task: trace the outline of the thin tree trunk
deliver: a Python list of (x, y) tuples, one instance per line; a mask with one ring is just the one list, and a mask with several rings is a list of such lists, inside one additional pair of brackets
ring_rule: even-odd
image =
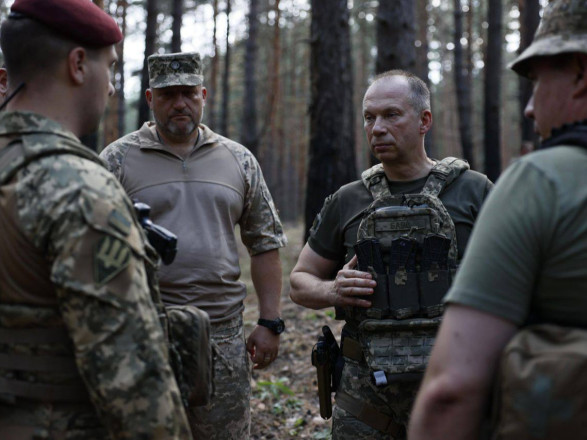
[(312, 15), (311, 26), (311, 88), (309, 165), (306, 195), (305, 222), (306, 240), (310, 228), (324, 201), (325, 197), (337, 190), (340, 186), (356, 178), (354, 147), (354, 114), (352, 94), (353, 85), (352, 78), (350, 46), (349, 12), (346, 0), (311, 0)]
[(273, 11), (275, 15), (272, 40), (273, 45), (269, 74), (270, 82), (266, 115), (266, 120), (268, 121), (269, 143), (268, 147), (265, 152), (265, 161), (268, 177), (268, 183), (273, 192), (278, 194), (278, 182), (277, 170), (280, 152), (282, 148), (282, 143), (278, 133), (277, 114), (280, 102), (279, 102), (281, 86), (280, 75), (281, 43), (281, 36), (279, 22), (281, 16), (279, 8), (279, 0), (275, 0)]
[(224, 71), (222, 81), (222, 117), (220, 123), (220, 134), (229, 137), (229, 105), (230, 84), (229, 80), (231, 57), (231, 47), (229, 43), (230, 31), (231, 0), (226, 0), (226, 19), (227, 23), (226, 38)]
[(258, 29), (259, 25), (258, 16), (258, 0), (249, 0), (248, 27), (248, 35), (245, 48), (244, 85), (243, 112), (241, 134), (241, 142), (256, 156), (258, 152), (258, 146), (259, 140), (257, 126), (256, 85), (256, 68), (258, 48)]
[(393, 1), (380, 1), (377, 16), (377, 48), (376, 73), (380, 73), (392, 69), (401, 69), (410, 71), (414, 71), (416, 64), (416, 56), (414, 42), (416, 38), (415, 29), (415, 2), (412, 0), (395, 0)]
[(501, 171), (501, 142), (500, 135), (501, 131), (500, 116), (501, 76), (502, 52), (502, 0), (488, 0), (487, 24), (488, 22), (485, 68), (484, 97), (484, 132), (485, 172), (492, 181), (497, 180)]
[(176, 53), (181, 52), (181, 47), (182, 43), (181, 32), (183, 12), (183, 0), (173, 0), (173, 6), (172, 15), (173, 19), (172, 24), (172, 31), (171, 52)]
[[(417, 0), (416, 17), (417, 30), (416, 32), (419, 45), (415, 48), (416, 54), (416, 64), (415, 71), (416, 75), (420, 78), (430, 87), (428, 56), (429, 45), (428, 40), (428, 22), (429, 16), (427, 7), (430, 0)], [(433, 123), (431, 128), (427, 133), (425, 137), (425, 147), (429, 156), (433, 157), (437, 157), (437, 152), (434, 143), (434, 137), (435, 127)]]
[(463, 36), (463, 16), (461, 0), (454, 0), (454, 58), (455, 62), (454, 69), (454, 77), (456, 90), (459, 122), (458, 121), (463, 158), (468, 161), (471, 168), (475, 167), (471, 126), (472, 126), (471, 112), (472, 108), (471, 101), (471, 91), (466, 80), (467, 74), (465, 65), (461, 40)]
[(149, 87), (148, 61), (148, 57), (155, 52), (157, 32), (157, 15), (158, 13), (156, 0), (147, 0), (146, 6), (147, 8), (144, 57), (141, 80), (141, 88), (139, 96), (139, 106), (137, 128), (140, 128), (144, 123), (150, 119), (150, 113), (148, 105), (145, 98), (145, 92)]
[[(119, 87), (117, 92), (118, 94), (118, 131), (120, 136), (124, 135), (126, 131), (126, 110), (125, 87), (125, 72), (124, 45), (124, 41), (117, 46), (119, 59), (116, 67)], [(117, 10), (121, 18), (121, 30), (124, 36), (126, 34), (127, 24), (127, 16), (128, 0), (118, 0)]]
[(216, 111), (218, 77), (219, 63), (219, 52), (217, 38), (218, 7), (218, 0), (213, 0), (213, 28), (212, 43), (214, 51), (214, 54), (211, 61), (211, 71), (210, 80), (206, 83), (208, 84), (207, 91), (207, 124), (212, 130), (216, 130)]
[[(518, 53), (524, 51), (531, 43), (540, 20), (540, 5), (539, 0), (519, 0), (520, 18), (520, 45)], [(522, 144), (529, 143), (534, 147), (538, 140), (534, 127), (533, 121), (524, 116), (524, 110), (532, 94), (532, 82), (525, 78), (519, 75), (519, 91), (521, 122), (521, 138)]]

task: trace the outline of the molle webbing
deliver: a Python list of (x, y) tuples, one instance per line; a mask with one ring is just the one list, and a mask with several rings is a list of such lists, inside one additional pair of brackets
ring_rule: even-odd
[[(60, 356), (36, 355), (5, 353), (0, 353), (0, 369), (31, 373), (53, 373), (72, 376), (66, 384), (51, 384), (25, 381), (9, 378), (0, 378), (0, 394), (7, 394), (15, 397), (31, 399), (37, 401), (64, 402), (85, 402), (89, 400), (88, 392), (79, 374), (73, 357)], [(59, 343), (64, 344), (70, 343), (69, 337), (64, 327), (54, 328), (0, 328), (0, 344), (15, 345), (13, 344), (42, 345)]]

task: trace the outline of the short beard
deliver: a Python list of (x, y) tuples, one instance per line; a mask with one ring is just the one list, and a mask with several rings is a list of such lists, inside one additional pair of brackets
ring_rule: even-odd
[(159, 129), (163, 131), (167, 134), (174, 137), (179, 138), (188, 138), (197, 128), (197, 124), (192, 120), (190, 124), (186, 125), (185, 129), (181, 129), (173, 122), (169, 122), (165, 124), (156, 117), (155, 118), (156, 124)]

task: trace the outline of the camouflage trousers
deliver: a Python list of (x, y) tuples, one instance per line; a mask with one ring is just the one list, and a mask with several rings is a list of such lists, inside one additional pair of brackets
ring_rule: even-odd
[(94, 408), (90, 403), (52, 404), (17, 400), (14, 404), (0, 403), (0, 440), (37, 440), (48, 439), (59, 440), (63, 439), (72, 440), (103, 440), (109, 438), (109, 434), (99, 419)]
[(218, 347), (218, 353), (214, 358), (214, 393), (208, 405), (191, 408), (188, 412), (188, 418), (194, 439), (201, 440), (248, 440), (250, 435), (250, 403), (251, 387), (250, 383), (251, 373), (248, 356), (246, 349), (242, 315), (226, 322), (211, 325), (212, 339)]
[(396, 440), (405, 440), (407, 426), (411, 409), (415, 399), (420, 383), (414, 382), (393, 383), (384, 387), (378, 388), (372, 382), (369, 368), (364, 364), (345, 357), (345, 363), (342, 373), (339, 389), (351, 397), (374, 408), (380, 412), (393, 417), (394, 421), (405, 428), (395, 437), (391, 437), (389, 433), (382, 432), (361, 421), (344, 409), (335, 404), (333, 411), (332, 440), (388, 440), (392, 438)]

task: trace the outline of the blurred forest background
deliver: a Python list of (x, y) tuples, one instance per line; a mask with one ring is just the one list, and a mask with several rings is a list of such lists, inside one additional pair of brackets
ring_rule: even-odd
[[(96, 150), (138, 127), (151, 117), (143, 93), (147, 86), (146, 57), (152, 53), (198, 51), (203, 56), (208, 97), (203, 122), (217, 132), (243, 143), (257, 156), (284, 222), (304, 222), (306, 231), (327, 195), (357, 177), (372, 161), (362, 127), (361, 104), (364, 91), (375, 74), (392, 68), (408, 69), (427, 81), (431, 89), (434, 126), (426, 141), (430, 157), (439, 158), (450, 155), (467, 158), (472, 168), (486, 173), (494, 181), (524, 145), (537, 143), (531, 123), (521, 116), (532, 86), (507, 69), (507, 65), (531, 40), (546, 0), (139, 0), (93, 0), (117, 20), (126, 37), (118, 48), (120, 60), (113, 78), (117, 93), (111, 100), (99, 132), (82, 140)], [(0, 18), (5, 17), (13, 0), (0, 0)]]

